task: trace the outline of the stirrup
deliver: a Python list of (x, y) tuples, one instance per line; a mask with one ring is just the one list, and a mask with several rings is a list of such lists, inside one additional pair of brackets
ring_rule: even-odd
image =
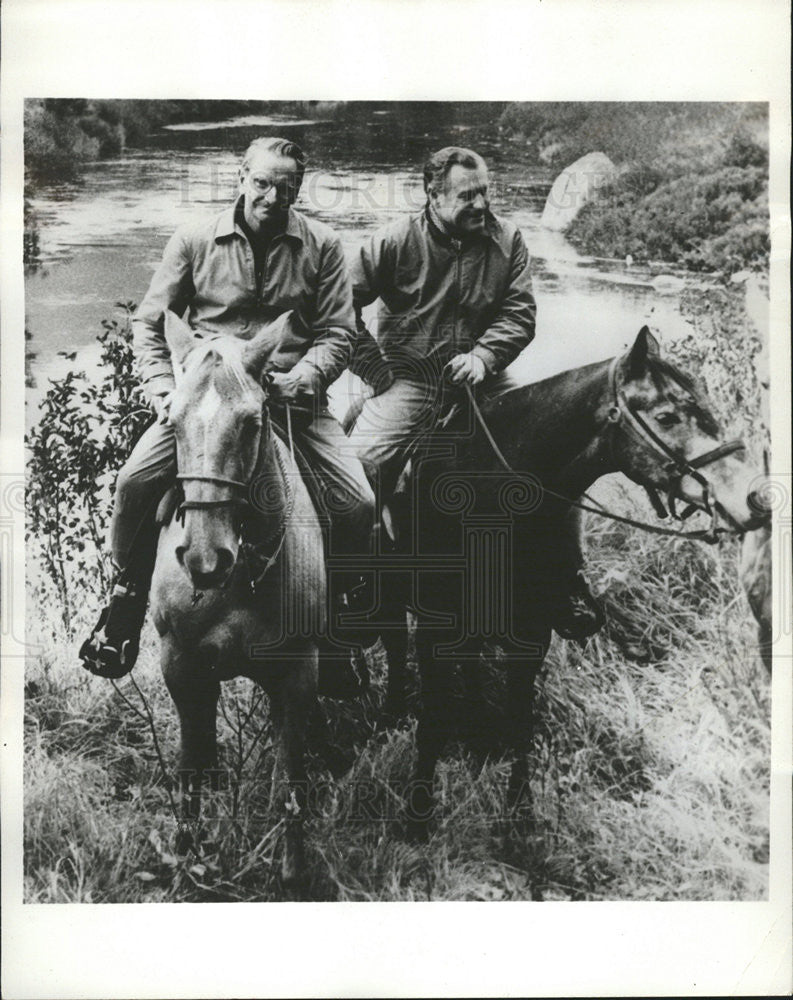
[(139, 651), (139, 640), (147, 603), (147, 594), (137, 592), (130, 587), (117, 584), (108, 604), (102, 611), (98, 622), (88, 639), (82, 645), (78, 654), (84, 668), (92, 674), (109, 679), (118, 679), (129, 673), (135, 665)]

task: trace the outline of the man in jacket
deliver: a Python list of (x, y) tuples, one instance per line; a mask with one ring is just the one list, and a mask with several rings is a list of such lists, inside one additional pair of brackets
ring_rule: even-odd
[(271, 362), (274, 369), (268, 395), (271, 404), (307, 404), (314, 418), (296, 430), (296, 441), (328, 489), (346, 501), (328, 506), (337, 513), (339, 531), (330, 532), (350, 555), (367, 553), (374, 514), (374, 497), (368, 482), (341, 429), (324, 404), (325, 389), (347, 367), (356, 334), (348, 274), (339, 239), (331, 229), (293, 209), (306, 167), (306, 156), (296, 144), (277, 138), (255, 139), (245, 154), (240, 168), (240, 193), (235, 203), (215, 218), (179, 229), (167, 245), (164, 255), (133, 321), (133, 346), (145, 394), (158, 418), (138, 442), (118, 478), (112, 526), (113, 557), (121, 572), (109, 605), (80, 654), (88, 670), (103, 676), (121, 677), (134, 666), (156, 551), (155, 513), (160, 500), (176, 473), (175, 438), (167, 417), (174, 388), (174, 372), (164, 333), (165, 312), (184, 313), (190, 326), (201, 333), (250, 339), (264, 324), (290, 312)]
[[(359, 342), (351, 368), (375, 388), (375, 395), (366, 400), (350, 436), (371, 481), (378, 484), (383, 498), (391, 494), (404, 462), (405, 451), (419, 432), (431, 428), (436, 417), (438, 388), (442, 382), (473, 387), (506, 367), (533, 340), (537, 307), (532, 293), (528, 250), (516, 225), (491, 213), (488, 200), (488, 172), (484, 160), (472, 150), (449, 146), (431, 156), (424, 167), (425, 207), (419, 214), (406, 216), (376, 232), (362, 247), (352, 266), (353, 297), (359, 325)], [(588, 592), (579, 566), (570, 567), (569, 603), (560, 608), (555, 627), (565, 635), (586, 635), (599, 628), (599, 612)], [(379, 298), (377, 343), (362, 324), (361, 309)]]

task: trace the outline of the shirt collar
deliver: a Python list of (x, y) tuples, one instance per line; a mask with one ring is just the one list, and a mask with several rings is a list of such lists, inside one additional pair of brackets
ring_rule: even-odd
[[(243, 197), (241, 194), (228, 208), (223, 211), (218, 219), (215, 232), (215, 240), (219, 241), (234, 235), (238, 235), (247, 238), (237, 219), (237, 210), (241, 210)], [(291, 237), (301, 242), (304, 241), (300, 216), (291, 206), (288, 210), (286, 227), (282, 235)]]

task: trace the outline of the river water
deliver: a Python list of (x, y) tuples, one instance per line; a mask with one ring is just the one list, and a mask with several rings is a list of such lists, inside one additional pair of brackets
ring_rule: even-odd
[(32, 200), (38, 243), (38, 265), (26, 275), (26, 316), (33, 339), (35, 388), (28, 391), (28, 419), (34, 422), (37, 405), (51, 378), (62, 376), (71, 368), (91, 370), (99, 354), (95, 338), (103, 320), (117, 314), (116, 302), (141, 300), (169, 236), (179, 224), (195, 216), (219, 211), (235, 197), (240, 153), (259, 134), (279, 134), (299, 142), (309, 152), (310, 163), (297, 208), (334, 226), (349, 254), (367, 234), (401, 213), (421, 210), (424, 200), (419, 167), (428, 153), (447, 144), (472, 145), (485, 155), (491, 167), (491, 208), (519, 225), (532, 254), (538, 317), (536, 341), (512, 365), (517, 378), (533, 380), (622, 351), (646, 322), (666, 341), (690, 331), (679, 311), (680, 280), (652, 281), (670, 269), (581, 256), (560, 234), (541, 228), (540, 217), (553, 174), (525, 166), (520, 151), (506, 140), (477, 141), (476, 126), (465, 121), (453, 107), (396, 111), (385, 104), (339, 120), (309, 121), (280, 115), (164, 128), (151, 138), (149, 145), (118, 158), (87, 165), (79, 182), (41, 190)]

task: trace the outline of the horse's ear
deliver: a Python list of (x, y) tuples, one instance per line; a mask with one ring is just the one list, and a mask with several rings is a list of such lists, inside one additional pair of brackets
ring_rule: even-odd
[(646, 372), (649, 358), (656, 358), (660, 356), (660, 347), (658, 341), (645, 324), (640, 330), (628, 355), (627, 364), (629, 377), (638, 378)]
[(288, 323), (292, 313), (288, 311), (262, 327), (246, 345), (243, 352), (243, 362), (246, 369), (254, 378), (258, 379), (266, 363), (281, 343), (285, 327)]
[(165, 313), (165, 337), (173, 359), (181, 367), (186, 357), (195, 345), (195, 340), (191, 328), (179, 317), (168, 309)]

